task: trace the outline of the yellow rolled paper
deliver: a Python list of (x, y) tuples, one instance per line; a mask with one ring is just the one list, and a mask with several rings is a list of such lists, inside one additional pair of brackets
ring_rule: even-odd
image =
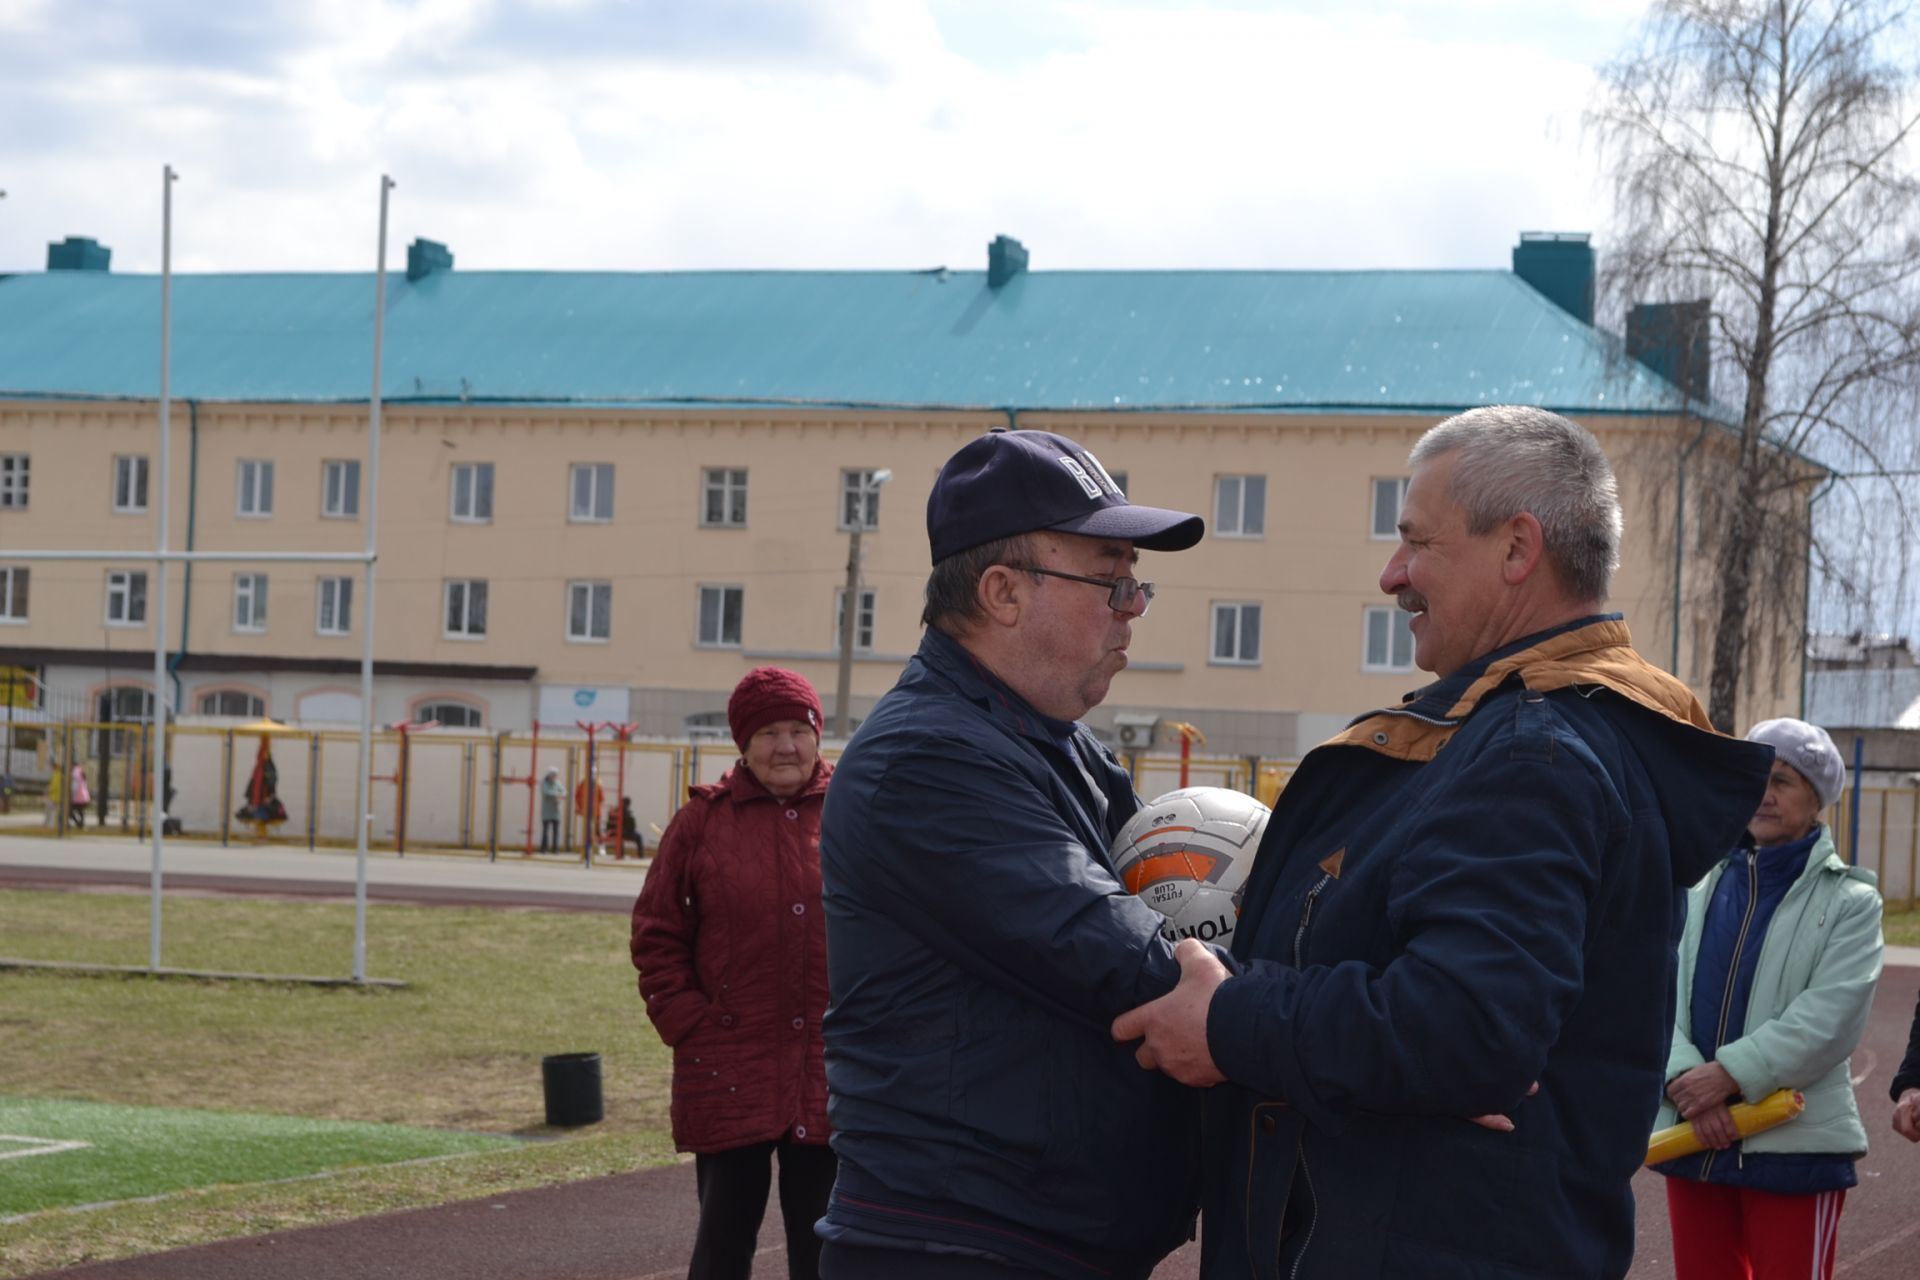
[[(1731, 1106), (1729, 1110), (1739, 1135), (1743, 1139), (1791, 1120), (1804, 1111), (1804, 1096), (1799, 1091), (1782, 1088), (1756, 1103), (1741, 1103)], [(1653, 1133), (1650, 1139), (1646, 1164), (1651, 1165), (1705, 1150), (1707, 1145), (1698, 1138), (1691, 1122), (1685, 1121)]]

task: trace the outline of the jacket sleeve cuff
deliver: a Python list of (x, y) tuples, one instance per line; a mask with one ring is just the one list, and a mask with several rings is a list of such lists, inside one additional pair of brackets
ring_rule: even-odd
[(1740, 1088), (1742, 1096), (1749, 1102), (1757, 1102), (1780, 1087), (1778, 1075), (1754, 1046), (1743, 1039), (1724, 1044), (1717, 1050), (1715, 1059), (1733, 1078)]

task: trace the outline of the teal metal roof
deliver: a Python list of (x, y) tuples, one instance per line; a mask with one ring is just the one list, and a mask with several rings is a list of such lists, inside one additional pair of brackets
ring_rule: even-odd
[[(1580, 322), (1507, 271), (1029, 271), (992, 290), (983, 272), (455, 272), (389, 277), (383, 395), (387, 400), (658, 405), (787, 403), (1076, 410), (1154, 409), (1426, 411), (1520, 402), (1571, 412), (1675, 412), (1682, 402), (1672, 385), (1621, 355), (1618, 342)], [(173, 287), (173, 395), (206, 401), (365, 402), (371, 383), (373, 277), (363, 274), (175, 275)], [(61, 270), (0, 279), (0, 397), (154, 397), (159, 389), (159, 277)]]

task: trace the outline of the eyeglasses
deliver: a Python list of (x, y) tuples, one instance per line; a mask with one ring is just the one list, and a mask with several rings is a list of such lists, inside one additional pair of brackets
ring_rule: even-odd
[(1130, 576), (1111, 578), (1093, 577), (1063, 572), (1033, 565), (1012, 565), (1008, 567), (1039, 575), (1049, 576), (1108, 588), (1110, 592), (1108, 603), (1113, 612), (1146, 616), (1155, 592), (1155, 584), (1138, 580)]

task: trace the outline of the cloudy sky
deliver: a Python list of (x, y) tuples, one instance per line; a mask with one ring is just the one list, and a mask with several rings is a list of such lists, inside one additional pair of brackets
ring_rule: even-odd
[(1519, 229), (1600, 230), (1607, 198), (1580, 122), (1598, 64), (1621, 49), (1645, 5), (1640, 0), (583, 0), (0, 0), (0, 271), (41, 269), (49, 240), (89, 234), (113, 247), (116, 270), (158, 269), (160, 166), (177, 168), (175, 266), (182, 270), (364, 269), (374, 254), (378, 175), (396, 178), (392, 243), (440, 238), (466, 268), (918, 267), (979, 265), (995, 232), (1020, 236), (1042, 267), (1381, 267), (1502, 265)]

